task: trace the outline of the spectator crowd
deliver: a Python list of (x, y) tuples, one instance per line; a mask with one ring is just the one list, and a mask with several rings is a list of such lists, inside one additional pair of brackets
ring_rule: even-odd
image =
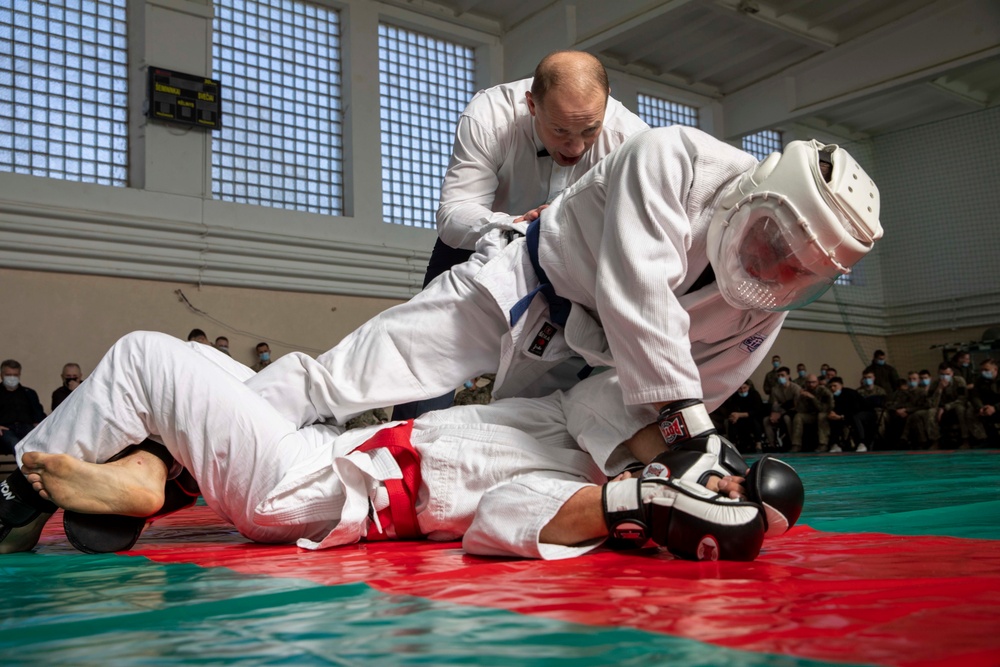
[(997, 359), (989, 358), (974, 366), (968, 352), (959, 352), (937, 366), (935, 373), (927, 369), (900, 374), (888, 361), (884, 350), (876, 350), (870, 363), (856, 380), (848, 383), (835, 369), (824, 363), (818, 373), (810, 373), (806, 365), (798, 362), (794, 375), (777, 354), (772, 357), (772, 369), (766, 374), (759, 392), (749, 379), (711, 415), (718, 429), (744, 452), (842, 452), (847, 451), (964, 449), (1000, 446), (1000, 380)]

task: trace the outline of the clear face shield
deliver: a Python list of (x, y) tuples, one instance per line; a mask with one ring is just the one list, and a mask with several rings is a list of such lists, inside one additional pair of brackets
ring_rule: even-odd
[[(727, 302), (737, 308), (779, 311), (802, 307), (817, 299), (869, 251), (874, 240), (881, 236), (876, 203), (873, 216), (859, 226), (860, 217), (841, 201), (837, 183), (827, 183), (820, 170), (816, 143), (792, 142), (781, 157), (776, 154), (760, 165), (754, 176), (762, 177), (759, 183), (751, 178), (741, 184), (742, 197), (729, 208), (719, 206), (709, 234), (709, 252), (719, 288)], [(849, 161), (857, 171), (847, 173), (851, 197), (863, 171), (841, 150), (841, 162)], [(877, 201), (877, 190), (863, 193), (865, 198)], [(834, 171), (834, 180), (845, 176)], [(744, 187), (748, 181), (751, 187), (748, 193)]]
[(818, 298), (832, 286), (839, 276), (850, 271), (830, 258), (824, 248), (797, 223), (799, 217), (787, 201), (773, 199), (752, 204), (735, 211), (729, 223), (743, 231), (741, 239), (734, 239), (734, 250), (730, 255), (731, 260), (725, 268), (733, 294), (744, 307), (768, 310), (788, 310), (804, 306)]

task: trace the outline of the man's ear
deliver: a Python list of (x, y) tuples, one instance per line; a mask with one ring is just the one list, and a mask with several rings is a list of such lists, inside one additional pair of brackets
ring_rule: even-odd
[(525, 94), (526, 99), (530, 114), (534, 117), (536, 115), (535, 104), (532, 95), (530, 91), (526, 91)]

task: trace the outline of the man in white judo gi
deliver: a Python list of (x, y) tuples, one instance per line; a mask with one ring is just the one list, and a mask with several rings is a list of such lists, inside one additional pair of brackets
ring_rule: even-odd
[(698, 130), (674, 126), (637, 133), (566, 190), (532, 223), (502, 221), (488, 228), (471, 259), (439, 277), (414, 298), (375, 317), (318, 358), (290, 353), (247, 383), (296, 425), (343, 420), (372, 407), (435, 396), (470, 377), (496, 372), (494, 397), (538, 395), (537, 381), (556, 366), (578, 355), (591, 367), (614, 367), (615, 371), (584, 380), (602, 385), (591, 422), (571, 433), (610, 475), (617, 473), (609, 451), (647, 425), (659, 420), (669, 443), (679, 428), (697, 433), (710, 427), (709, 416), (765, 358), (788, 310), (814, 300), (869, 251), (881, 234), (878, 189), (856, 161), (839, 146), (797, 141), (762, 162)]
[[(596, 57), (581, 51), (557, 51), (540, 60), (532, 78), (501, 84), (477, 93), (459, 118), (451, 159), (444, 179), (437, 216), (439, 238), (434, 246), (424, 279), (425, 288), (435, 277), (470, 258), (485, 226), (491, 223), (531, 222), (538, 216), (538, 206), (546, 204), (632, 135), (649, 127), (609, 94), (608, 73)], [(454, 388), (440, 397), (396, 406), (393, 411), (395, 419), (405, 419), (452, 404)]]
[[(539, 399), (515, 399), (433, 412), (417, 420), (347, 431), (323, 423), (299, 430), (243, 384), (248, 369), (211, 348), (184, 343), (162, 333), (138, 332), (120, 338), (77, 392), (17, 446), (19, 469), (0, 485), (0, 554), (32, 549), (55, 507), (66, 509), (64, 523), (69, 540), (81, 550), (99, 552), (130, 548), (149, 517), (166, 510), (164, 491), (182, 468), (194, 476), (208, 505), (251, 540), (317, 549), (385, 537), (449, 540), (463, 537), (463, 547), (471, 553), (556, 559), (584, 554), (602, 544), (609, 534), (639, 547), (649, 538), (684, 558), (753, 560), (766, 533), (782, 533), (799, 517), (803, 487), (790, 467), (774, 459), (764, 459), (750, 468), (716, 436), (708, 436), (646, 468), (644, 475), (610, 481), (593, 459), (575, 445), (566, 428), (576, 409), (572, 392)], [(125, 521), (102, 533), (106, 514)]]

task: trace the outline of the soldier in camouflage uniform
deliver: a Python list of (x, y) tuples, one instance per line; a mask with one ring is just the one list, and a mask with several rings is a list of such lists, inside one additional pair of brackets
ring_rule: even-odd
[(345, 425), (346, 430), (382, 424), (390, 420), (384, 408), (376, 408), (364, 412), (348, 420)]
[(967, 387), (965, 380), (955, 375), (954, 371), (947, 362), (943, 362), (938, 366), (939, 378), (930, 385), (928, 392), (930, 399), (930, 418), (928, 424), (928, 435), (931, 442), (930, 449), (934, 450), (939, 449), (941, 425), (948, 415), (953, 415), (960, 429), (961, 439), (960, 449), (969, 449), (969, 433)]
[[(492, 400), (492, 391), (495, 374), (486, 374), (470, 381), (457, 393), (453, 405), (489, 404)], [(479, 380), (485, 380), (486, 382), (483, 386), (479, 386)]]

